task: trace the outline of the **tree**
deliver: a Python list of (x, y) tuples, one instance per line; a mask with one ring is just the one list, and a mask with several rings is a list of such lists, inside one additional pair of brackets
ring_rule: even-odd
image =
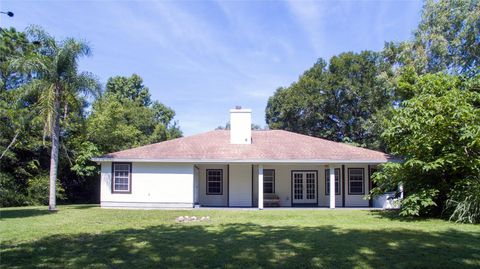
[[(260, 125), (252, 123), (251, 126), (251, 130), (268, 130), (268, 126), (266, 126), (262, 128)], [(230, 130), (231, 125), (229, 120), (225, 125), (226, 126), (221, 126), (221, 125), (215, 128), (215, 130)]]
[(182, 135), (180, 130), (174, 120), (175, 113), (172, 109), (157, 101), (152, 102), (148, 88), (143, 85), (143, 81), (139, 76), (134, 74), (130, 77), (113, 77), (108, 80), (104, 96), (98, 99), (93, 103), (91, 115), (87, 118), (87, 139), (96, 145), (100, 153), (107, 153), (158, 142), (179, 137)]
[(139, 76), (137, 74), (133, 74), (131, 77), (117, 76), (109, 78), (106, 85), (106, 94), (116, 96), (118, 100), (127, 99), (138, 102), (143, 106), (147, 106), (151, 105), (151, 101), (150, 97), (149, 89), (143, 85), (143, 79)]
[[(385, 164), (382, 172), (375, 174), (375, 180), (379, 186), (373, 192), (380, 193), (402, 183), (407, 196), (402, 202), (402, 215), (438, 215), (443, 212), (448, 215), (466, 203), (462, 199), (473, 197), (468, 202), (469, 206), (464, 207), (465, 215), (477, 214), (475, 221), (480, 222), (480, 153), (480, 75), (469, 79), (442, 74), (428, 74), (403, 80), (412, 82), (401, 84), (413, 93), (413, 97), (402, 103), (399, 108), (393, 111), (393, 116), (388, 123), (382, 137), (386, 143), (389, 151), (393, 154), (403, 158), (405, 162)], [(447, 202), (449, 198), (454, 198), (457, 202), (451, 204), (454, 208), (447, 208)]]
[(36, 105), (40, 108), (40, 112), (45, 122), (45, 134), (51, 138), (49, 204), (49, 210), (56, 210), (56, 185), (58, 169), (58, 158), (60, 145), (61, 125), (67, 121), (68, 109), (68, 105), (73, 102), (78, 102), (77, 97), (79, 93), (92, 94), (98, 91), (99, 85), (97, 81), (90, 73), (78, 73), (78, 62), (79, 58), (90, 55), (91, 51), (86, 43), (70, 38), (64, 40), (59, 42), (39, 27), (30, 27), (27, 31), (29, 37), (39, 44), (39, 48), (36, 53), (31, 53), (23, 57), (19, 57), (11, 61), (12, 66), (25, 74), (32, 77), (32, 81), (24, 86), (25, 91), (35, 91), (39, 93), (39, 99)]
[(268, 101), (266, 111), (266, 119), (270, 129), (283, 129), (337, 141), (348, 142), (375, 149), (382, 148), (378, 138), (381, 131), (377, 118), (381, 118), (380, 112), (392, 104), (391, 81), (392, 74), (389, 63), (384, 62), (381, 54), (369, 51), (365, 51), (359, 54), (351, 52), (332, 57), (328, 66), (326, 62), (321, 59), (301, 76), (298, 81), (286, 88), (279, 88)]
[(0, 78), (1, 76), (0, 85), (0, 92), (4, 92), (9, 89), (13, 89), (26, 82), (28, 78), (17, 72), (12, 67), (10, 63), (11, 59), (17, 57), (22, 57), (30, 53), (35, 49), (35, 45), (29, 41), (25, 33), (16, 31), (16, 28), (10, 28), (0, 30)]
[(417, 73), (422, 74), (440, 72), (445, 72), (451, 74), (463, 74), (469, 76), (474, 76), (480, 72), (479, 66), (480, 56), (480, 7), (480, 1), (474, 0), (457, 1), (443, 0), (437, 1), (427, 0), (424, 5), (422, 11), (422, 18), (414, 34), (413, 40), (405, 41), (397, 43), (393, 42), (387, 42), (385, 46), (384, 52), (386, 56), (392, 63), (396, 63), (400, 66), (414, 66)]

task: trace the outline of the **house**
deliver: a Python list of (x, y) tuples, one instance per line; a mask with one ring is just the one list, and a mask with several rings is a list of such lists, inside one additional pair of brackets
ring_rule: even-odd
[(304, 206), (325, 207), (368, 207), (371, 203), (363, 198), (372, 188), (371, 175), (377, 165), (389, 161), (389, 156), (384, 153), (331, 141), (281, 130), (251, 131), (251, 110), (238, 108), (230, 110), (231, 130), (217, 130), (108, 154), (93, 160), (101, 164), (101, 207), (144, 208), (188, 207), (202, 206), (215, 207), (264, 207), (264, 195), (268, 197), (269, 202), (273, 199), (282, 207)]

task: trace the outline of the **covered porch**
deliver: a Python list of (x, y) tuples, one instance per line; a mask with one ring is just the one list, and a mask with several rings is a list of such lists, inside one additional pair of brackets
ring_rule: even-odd
[(371, 207), (371, 202), (363, 198), (372, 189), (371, 174), (376, 168), (376, 164), (358, 163), (250, 163), (225, 163), (223, 164), (194, 164), (194, 203), (196, 207), (238, 207), (262, 209), (266, 207), (322, 207), (326, 208), (347, 207)]

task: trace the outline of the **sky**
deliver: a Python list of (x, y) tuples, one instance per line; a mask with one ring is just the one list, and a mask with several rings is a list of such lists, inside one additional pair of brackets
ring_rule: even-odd
[(80, 59), (80, 70), (93, 72), (103, 84), (112, 76), (129, 76), (134, 73), (142, 77), (154, 100), (158, 100), (175, 110), (177, 120), (185, 136), (211, 130), (229, 121), (229, 109), (238, 105), (252, 110), (253, 123), (265, 126), (265, 109), (268, 99), (278, 87), (287, 87), (320, 58), (327, 59), (345, 51), (382, 50), (385, 41), (402, 41), (410, 38), (420, 19), (421, 1), (260, 1), (123, 1), (119, 0), (79, 1), (44, 1), (0, 0), (0, 11), (14, 11), (15, 17), (0, 16), (0, 27), (14, 27), (21, 31), (31, 24), (40, 25), (59, 40), (70, 36), (88, 42), (93, 51), (93, 56)]

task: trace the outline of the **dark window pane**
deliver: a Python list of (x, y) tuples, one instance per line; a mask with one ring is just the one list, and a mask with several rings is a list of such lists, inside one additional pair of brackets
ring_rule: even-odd
[(351, 194), (363, 194), (364, 192), (364, 170), (362, 169), (349, 169), (349, 190)]
[(219, 195), (222, 194), (222, 185), (223, 177), (222, 170), (214, 169), (216, 170), (207, 170), (207, 194)]

